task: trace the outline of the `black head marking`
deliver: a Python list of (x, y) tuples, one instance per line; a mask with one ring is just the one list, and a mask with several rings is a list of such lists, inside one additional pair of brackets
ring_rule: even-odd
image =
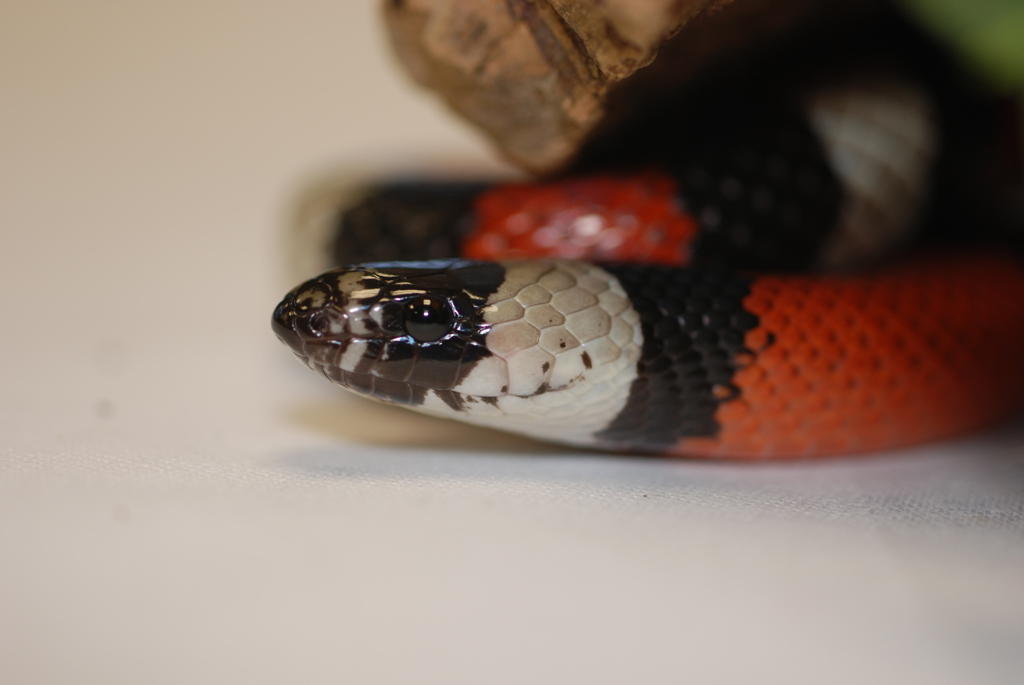
[(279, 338), (312, 367), (321, 370), (329, 379), (356, 391), (392, 403), (421, 405), (430, 389), (456, 410), (463, 404), (452, 389), (466, 377), (476, 362), (488, 355), (485, 340), (489, 327), (483, 320), (481, 309), (504, 280), (505, 270), (500, 264), (459, 260), (437, 260), (424, 262), (380, 263), (360, 265), (330, 271), (293, 289), (275, 309), (272, 325)]
[(453, 257), (459, 254), (462, 237), (472, 226), (473, 203), (478, 195), (489, 186), (485, 183), (470, 183), (446, 181), (432, 182), (421, 180), (389, 183), (370, 189), (362, 199), (347, 208), (337, 217), (334, 236), (330, 249), (335, 264), (387, 260), (398, 260)]

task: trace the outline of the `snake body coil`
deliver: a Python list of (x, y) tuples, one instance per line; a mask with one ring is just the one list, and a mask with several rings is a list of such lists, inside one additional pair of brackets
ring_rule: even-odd
[[(926, 90), (899, 74), (868, 72), (802, 91), (788, 99), (762, 93), (692, 107), (672, 127), (662, 154), (547, 183), (482, 186), (412, 185), (377, 188), (345, 212), (335, 244), (337, 263), (363, 262), (310, 280), (290, 292), (274, 312), (274, 329), (302, 360), (336, 383), (378, 400), (555, 442), (612, 450), (739, 458), (802, 457), (883, 449), (961, 434), (1010, 415), (1024, 403), (1024, 265), (1009, 252), (969, 246), (905, 250), (932, 190), (940, 201), (946, 193), (931, 174), (944, 148), (942, 117)], [(423, 262), (390, 262), (424, 256), (445, 257)]]
[[(456, 261), (369, 265), (325, 274), (290, 293), (274, 313), (275, 331), (300, 357), (331, 380), (370, 397), (440, 415), (558, 442), (616, 450), (750, 458), (810, 456), (882, 449), (955, 435), (993, 422), (1019, 407), (1024, 397), (1024, 271), (1015, 259), (990, 253), (971, 254), (926, 254), (872, 274), (844, 277), (783, 275), (752, 277), (717, 269), (634, 266), (604, 268), (577, 261), (484, 262)], [(433, 316), (434, 331), (421, 324)]]

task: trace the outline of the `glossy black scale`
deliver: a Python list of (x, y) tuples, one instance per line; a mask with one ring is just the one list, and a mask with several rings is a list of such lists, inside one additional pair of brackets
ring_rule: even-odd
[[(347, 322), (342, 332), (332, 333), (317, 320), (332, 315), (336, 321), (346, 321), (351, 293), (338, 290), (338, 279), (345, 269), (330, 271), (293, 289), (275, 309), (271, 323), (278, 337), (304, 359), (308, 358), (320, 365), (324, 374), (334, 382), (389, 402), (411, 405), (423, 404), (428, 388), (455, 409), (461, 408), (461, 397), (451, 391), (472, 369), (479, 360), (489, 356), (485, 341), (488, 328), (480, 321), (480, 309), (505, 280), (505, 270), (500, 264), (457, 260), (368, 264), (360, 267), (362, 288), (376, 293), (357, 300), (363, 309), (380, 308), (380, 325), (368, 316), (359, 319), (359, 329), (371, 330), (353, 335)], [(361, 340), (364, 346), (355, 368), (343, 369), (336, 363), (354, 338)], [(319, 294), (316, 305), (311, 305), (306, 292)]]
[(696, 218), (701, 232), (694, 253), (697, 260), (726, 263), (737, 268), (757, 270), (800, 270), (812, 263), (823, 241), (836, 225), (844, 195), (818, 138), (808, 124), (806, 114), (781, 101), (767, 98), (748, 102), (741, 99), (725, 116), (702, 113), (689, 125), (702, 132), (701, 136), (679, 140), (678, 150), (666, 164), (680, 184), (679, 197), (683, 210)]
[(744, 352), (744, 334), (758, 325), (757, 317), (743, 308), (742, 301), (749, 292), (749, 279), (726, 269), (713, 267), (680, 269), (652, 266), (606, 266), (607, 270), (618, 278), (640, 316), (644, 339), (637, 380), (632, 383), (626, 405), (618, 417), (595, 437), (612, 445), (629, 445), (633, 449), (665, 450), (684, 437), (712, 437), (720, 430), (714, 415), (720, 403), (737, 398), (739, 391), (732, 383), (739, 353)]
[(471, 227), (471, 216), (474, 199), (490, 184), (482, 183), (411, 181), (390, 183), (373, 188), (353, 206), (342, 209), (336, 221), (330, 252), (333, 262), (339, 265), (370, 261), (437, 259), (459, 256), (462, 237)]
[(811, 266), (827, 236), (835, 229), (844, 198), (842, 185), (802, 105), (798, 88), (781, 86), (756, 73), (719, 79), (695, 87), (682, 95), (662, 101), (644, 116), (620, 128), (612, 139), (596, 142), (580, 155), (579, 170), (608, 170), (656, 166), (677, 181), (680, 208), (698, 222), (699, 234), (691, 253), (698, 262), (724, 264), (740, 269), (799, 271)]

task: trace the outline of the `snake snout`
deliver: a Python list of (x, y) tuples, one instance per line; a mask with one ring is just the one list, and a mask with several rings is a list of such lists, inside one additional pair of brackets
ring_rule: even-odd
[(350, 327), (345, 309), (341, 304), (348, 298), (337, 292), (321, 278), (308, 281), (291, 291), (275, 308), (272, 318), (272, 327), (279, 339), (305, 360), (320, 356), (314, 351), (324, 343), (328, 346), (343, 344), (350, 336)]
[(337, 365), (345, 349), (353, 342), (365, 341), (379, 337), (379, 325), (373, 320), (367, 296), (376, 293), (368, 293), (362, 278), (354, 279), (352, 272), (328, 272), (293, 289), (275, 308), (272, 318), (272, 327), (280, 340), (287, 345), (298, 355), (309, 362), (324, 365)]
[(277, 305), (272, 316), (272, 328), (279, 339), (296, 353), (302, 353), (302, 338), (296, 330), (295, 325), (296, 318), (294, 306), (290, 296)]

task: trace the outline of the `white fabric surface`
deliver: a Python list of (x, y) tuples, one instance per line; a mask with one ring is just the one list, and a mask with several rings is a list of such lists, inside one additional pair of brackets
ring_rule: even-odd
[(296, 363), (268, 329), (270, 310), (287, 287), (280, 238), (304, 189), (332, 171), (453, 157), (496, 169), (484, 143), (409, 85), (391, 64), (370, 3), (306, 0), (285, 3), (4, 0), (0, 2), (0, 510), (0, 682), (7, 683), (775, 683), (1017, 683), (1024, 677), (1024, 427), (1012, 427), (978, 438), (872, 458), (751, 466), (621, 458), (566, 451), (384, 408), (342, 395)]

